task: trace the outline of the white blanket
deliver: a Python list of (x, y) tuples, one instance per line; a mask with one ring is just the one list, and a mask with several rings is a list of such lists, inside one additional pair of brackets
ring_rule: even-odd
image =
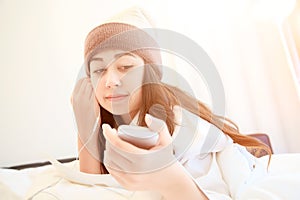
[(90, 200), (96, 199), (107, 200), (125, 200), (129, 199), (136, 200), (140, 199), (151, 200), (161, 199), (160, 195), (154, 192), (128, 191), (124, 189), (109, 175), (96, 175), (79, 172), (78, 161), (63, 164), (51, 159), (52, 165), (41, 167), (22, 170), (18, 171), (19, 170), (1, 169), (0, 172), (0, 199), (11, 200), (31, 199), (36, 200), (70, 199), (75, 200), (89, 199)]
[[(61, 164), (51, 159), (52, 165), (35, 168), (31, 168), (23, 170), (0, 169), (0, 199), (12, 200), (29, 199), (39, 200), (67, 199), (92, 199), (111, 200), (140, 199), (150, 200), (162, 199), (159, 194), (152, 192), (134, 192), (125, 190), (109, 175), (92, 175), (79, 172), (78, 167), (78, 161), (74, 161), (66, 164)], [(290, 199), (289, 197), (300, 197), (300, 188), (299, 184), (300, 180), (300, 154), (282, 154), (273, 156), (270, 168), (270, 177), (257, 182), (253, 185), (240, 193), (240, 199)], [(277, 191), (281, 190), (286, 185), (290, 186), (285, 188), (286, 196), (277, 195)], [(267, 159), (266, 156), (260, 159)]]
[[(300, 154), (283, 154), (279, 155), (274, 155), (271, 161), (268, 172), (268, 176), (262, 178), (255, 181), (247, 187), (242, 191), (240, 191), (239, 199), (244, 200), (286, 200), (296, 200), (300, 199)], [(265, 161), (269, 158), (266, 156), (261, 159)]]

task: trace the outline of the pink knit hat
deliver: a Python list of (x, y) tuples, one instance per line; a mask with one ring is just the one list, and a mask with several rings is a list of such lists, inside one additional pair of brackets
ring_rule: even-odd
[(115, 16), (107, 22), (98, 26), (91, 31), (87, 36), (85, 42), (84, 55), (86, 66), (86, 72), (88, 76), (90, 75), (89, 64), (90, 59), (97, 53), (102, 50), (107, 49), (118, 49), (134, 53), (138, 55), (144, 59), (145, 64), (150, 64), (146, 66), (151, 66), (161, 80), (162, 75), (162, 71), (161, 66), (162, 62), (158, 44), (143, 28), (152, 28), (151, 25), (147, 19), (147, 15), (144, 14), (145, 12), (138, 8), (135, 7), (124, 11), (118, 15)]

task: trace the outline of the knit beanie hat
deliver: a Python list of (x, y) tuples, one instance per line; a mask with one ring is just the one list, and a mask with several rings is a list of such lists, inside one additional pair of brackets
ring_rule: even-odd
[(162, 70), (161, 66), (162, 62), (158, 44), (157, 43), (152, 36), (145, 31), (153, 27), (150, 19), (145, 12), (139, 8), (134, 7), (129, 9), (128, 9), (117, 15), (116, 15), (103, 24), (96, 27), (88, 34), (85, 41), (84, 56), (86, 68), (86, 72), (89, 77), (90, 75), (89, 62), (91, 58), (101, 50), (110, 49), (118, 49), (134, 53), (142, 58), (147, 66), (152, 68), (160, 80), (162, 77)]

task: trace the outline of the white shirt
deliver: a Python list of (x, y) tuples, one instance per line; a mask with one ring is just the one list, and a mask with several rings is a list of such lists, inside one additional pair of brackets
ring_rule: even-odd
[(267, 164), (259, 163), (257, 159), (248, 152), (244, 146), (233, 143), (233, 140), (219, 129), (210, 123), (186, 110), (179, 107), (175, 107), (174, 110), (177, 125), (173, 136), (174, 140), (173, 140), (175, 155), (179, 161), (191, 175), (197, 184), (210, 199), (234, 199), (238, 198), (239, 192), (251, 182), (263, 176), (261, 175), (267, 172)]
[[(267, 159), (257, 159), (250, 154), (245, 148), (237, 144), (233, 143), (232, 139), (214, 126), (197, 116), (179, 107), (175, 107), (174, 109), (177, 125), (173, 137), (175, 155), (191, 177), (202, 191), (212, 200), (224, 200), (228, 199), (243, 200), (255, 200), (253, 199), (273, 200), (284, 199), (295, 200), (299, 199), (300, 192), (299, 188), (300, 182), (300, 154), (293, 155), (273, 156), (272, 160), (276, 162), (269, 168), (269, 172), (267, 175)], [(82, 173), (71, 169), (57, 162), (51, 161), (62, 177), (75, 183), (80, 183), (80, 185), (69, 187), (78, 199), (82, 199), (81, 197), (87, 195), (91, 198), (95, 197), (95, 199), (99, 197), (99, 193), (95, 194), (85, 188), (82, 190), (77, 188), (82, 184), (95, 185), (106, 185), (110, 186), (110, 190), (104, 189), (101, 193), (101, 199), (161, 199), (161, 195), (157, 193), (149, 191), (140, 191), (132, 192), (123, 190), (113, 177), (107, 174), (98, 175)], [(36, 182), (36, 188), (28, 195), (33, 195), (40, 191), (41, 182)], [(49, 184), (53, 184), (53, 174), (46, 172), (50, 177)], [(137, 116), (131, 123), (132, 125), (137, 124)], [(62, 195), (67, 193), (62, 189)], [(121, 193), (125, 198), (119, 197)], [(56, 188), (62, 185), (56, 184)], [(96, 193), (101, 188), (97, 188)], [(81, 192), (86, 190), (86, 193)]]

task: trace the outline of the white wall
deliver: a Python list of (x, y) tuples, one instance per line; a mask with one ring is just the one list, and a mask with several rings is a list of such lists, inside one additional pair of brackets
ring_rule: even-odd
[[(83, 62), (83, 46), (85, 37), (90, 30), (108, 17), (134, 4), (129, 1), (90, 1), (30, 0), (26, 1), (10, 0), (0, 0), (0, 30), (1, 80), (0, 151), (0, 166), (7, 166), (35, 161), (45, 160), (45, 154), (49, 154), (55, 157), (60, 158), (75, 156), (77, 148), (76, 131), (70, 103), (70, 97), (77, 74)], [(157, 1), (153, 6), (159, 5)]]
[(280, 36), (278, 26), (270, 21), (260, 21), (251, 16), (254, 1), (247, 0), (241, 1), (233, 0), (225, 1), (219, 0), (194, 2), (190, 1), (142, 1), (98, 1), (94, 0), (78, 1), (63, 1), (55, 0), (49, 1), (30, 0), (26, 1), (8, 0), (1, 0), (0, 5), (0, 55), (1, 73), (0, 158), (0, 166), (7, 166), (35, 161), (44, 160), (44, 154), (49, 154), (58, 158), (76, 156), (76, 134), (70, 102), (70, 97), (77, 74), (83, 60), (83, 45), (86, 34), (94, 27), (113, 14), (134, 4), (141, 5), (147, 9), (156, 19), (158, 27), (168, 28), (182, 33), (194, 40), (206, 50), (215, 63), (222, 78), (225, 89), (226, 99), (227, 116), (237, 123), (243, 132), (266, 132), (270, 135), (275, 152), (299, 152), (300, 131), (300, 102)]

